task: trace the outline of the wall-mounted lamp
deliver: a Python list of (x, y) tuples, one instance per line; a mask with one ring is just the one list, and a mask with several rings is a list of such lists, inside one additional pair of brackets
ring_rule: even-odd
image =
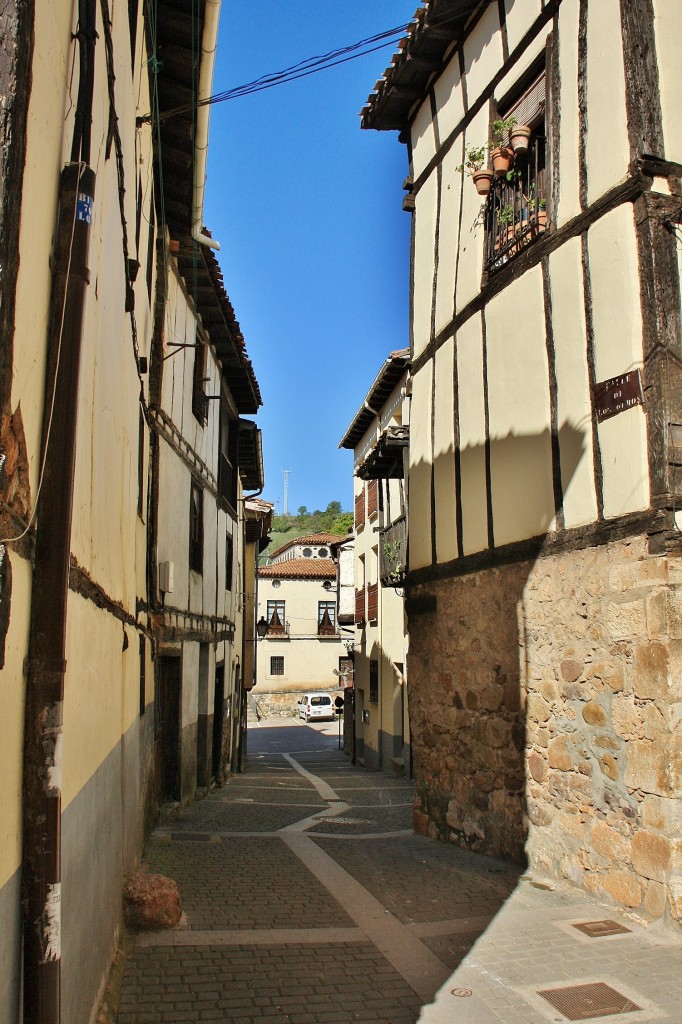
[(257, 640), (262, 640), (266, 635), (268, 631), (269, 625), (264, 616), (261, 616), (256, 625)]

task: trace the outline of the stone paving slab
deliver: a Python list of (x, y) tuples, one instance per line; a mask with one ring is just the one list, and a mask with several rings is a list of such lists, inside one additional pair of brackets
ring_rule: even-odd
[(278, 838), (263, 836), (246, 838), (230, 837), (217, 842), (177, 842), (157, 835), (147, 845), (146, 858), (150, 871), (172, 877), (178, 884), (188, 926), (199, 930), (297, 927), (302, 928), (348, 926), (353, 923), (336, 900)]
[(359, 840), (353, 844), (340, 843), (316, 837), (316, 842), (347, 871), (379, 899), (404, 923), (455, 918), (472, 914), (495, 913), (515, 887), (519, 874), (518, 870), (503, 862), (477, 856), (445, 844), (413, 835), (402, 837), (387, 837), (379, 842), (372, 840)]
[(419, 999), (370, 943), (349, 944), (283, 945), (267, 949), (248, 947), (158, 948), (135, 949), (128, 962), (118, 1018), (119, 1024), (188, 1024), (220, 1021), (224, 1024), (292, 1024), (415, 1024), (419, 1014)]
[[(599, 1018), (596, 1024), (681, 1024), (679, 981), (682, 974), (682, 937), (618, 915), (615, 908), (566, 885), (523, 875), (511, 866), (398, 830), (393, 836), (389, 824), (411, 822), (410, 783), (399, 777), (356, 769), (334, 748), (335, 738), (311, 727), (260, 723), (250, 744), (248, 771), (167, 822), (146, 848), (150, 867), (179, 880), (189, 927), (138, 937), (125, 971), (117, 1024), (349, 1024), (567, 1024), (567, 1018), (539, 996), (540, 990), (590, 981), (606, 982), (641, 1006), (639, 1011)], [(608, 918), (622, 921), (632, 932), (609, 939), (590, 939), (573, 928), (573, 923)], [(326, 806), (339, 813), (333, 820), (319, 817)]]

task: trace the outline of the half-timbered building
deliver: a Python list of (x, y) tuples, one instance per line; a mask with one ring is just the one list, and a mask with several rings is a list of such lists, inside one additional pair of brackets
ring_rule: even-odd
[(670, 0), (431, 0), (418, 10), (400, 47), (362, 112), (363, 128), (400, 131), (410, 161), (403, 207), (412, 213), (411, 312), (412, 396), (409, 457), (408, 667), (416, 788), (415, 823), (420, 831), (479, 851), (513, 858), (655, 917), (682, 918), (682, 890), (679, 842), (680, 742), (676, 711), (680, 701), (682, 504), (681, 449), (680, 221), (682, 206), (682, 82), (674, 46), (682, 31), (682, 7)]

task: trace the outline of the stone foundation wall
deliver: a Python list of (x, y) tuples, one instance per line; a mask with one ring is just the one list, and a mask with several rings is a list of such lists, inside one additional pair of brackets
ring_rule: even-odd
[[(668, 917), (682, 924), (682, 808), (680, 778), (682, 753), (682, 559), (648, 555), (645, 538), (576, 552), (568, 552), (410, 588), (409, 694), (416, 780), (415, 825), (418, 831), (482, 852), (528, 862), (535, 869), (561, 878), (655, 918)], [(436, 611), (417, 612), (430, 606), (423, 597), (436, 597)]]

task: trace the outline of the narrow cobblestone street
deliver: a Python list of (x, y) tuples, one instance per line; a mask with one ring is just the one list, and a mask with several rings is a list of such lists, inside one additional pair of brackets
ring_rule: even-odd
[[(132, 944), (121, 982), (117, 1024), (161, 1024), (220, 1021), (226, 1024), (372, 1024), (446, 1024), (529, 1024), (585, 1019), (620, 1022), (680, 1021), (679, 994), (682, 948), (678, 938), (656, 926), (648, 929), (577, 891), (522, 875), (508, 865), (415, 836), (411, 828), (412, 784), (401, 777), (353, 768), (338, 747), (336, 724), (305, 725), (278, 720), (249, 725), (248, 770), (156, 829), (144, 854), (148, 868), (178, 881), (185, 916), (176, 930), (138, 935)], [(613, 936), (589, 937), (573, 925), (609, 919), (629, 930)], [(568, 996), (539, 994), (576, 985), (595, 987)]]

